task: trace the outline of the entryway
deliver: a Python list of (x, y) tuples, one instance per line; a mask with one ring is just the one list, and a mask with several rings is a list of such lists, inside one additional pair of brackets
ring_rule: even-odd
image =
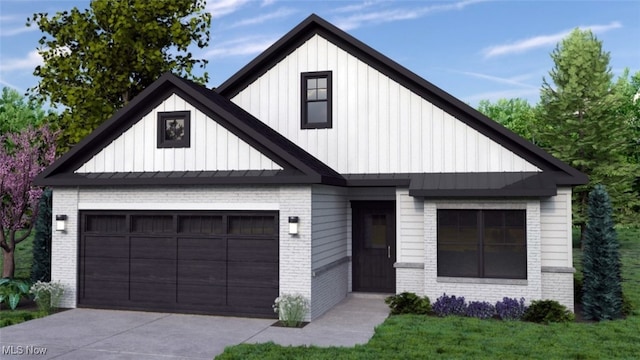
[(352, 225), (353, 255), (352, 260), (353, 292), (362, 292), (395, 293), (395, 270), (394, 265), (396, 257), (395, 220), (395, 201), (352, 201)]

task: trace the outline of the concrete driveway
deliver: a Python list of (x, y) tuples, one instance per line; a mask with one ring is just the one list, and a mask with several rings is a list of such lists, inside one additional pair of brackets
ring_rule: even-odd
[(271, 327), (275, 320), (177, 314), (88, 309), (73, 309), (39, 319), (0, 329), (1, 359), (164, 359), (211, 359), (223, 352), (225, 347), (242, 343), (258, 343), (272, 341), (279, 344), (288, 345), (349, 346), (366, 343), (373, 334), (375, 326), (383, 322), (388, 315), (388, 309), (381, 297), (351, 295), (331, 310), (302, 329)]

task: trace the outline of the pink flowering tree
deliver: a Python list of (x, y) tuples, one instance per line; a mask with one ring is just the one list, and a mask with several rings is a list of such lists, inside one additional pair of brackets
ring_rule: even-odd
[(32, 127), (27, 128), (18, 133), (6, 133), (0, 137), (0, 248), (2, 248), (3, 262), (2, 277), (13, 278), (15, 270), (15, 260), (14, 256), (16, 245), (27, 238), (33, 228), (37, 214), (38, 202), (43, 192), (42, 188), (33, 186), (33, 180), (45, 167), (52, 163), (55, 157), (55, 142), (57, 133), (52, 131), (47, 125), (36, 129)]

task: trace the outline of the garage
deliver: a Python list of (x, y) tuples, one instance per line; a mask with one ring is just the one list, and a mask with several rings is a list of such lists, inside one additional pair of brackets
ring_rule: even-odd
[(276, 317), (271, 307), (278, 294), (278, 212), (217, 211), (80, 211), (79, 278), (78, 306), (85, 307), (244, 316)]

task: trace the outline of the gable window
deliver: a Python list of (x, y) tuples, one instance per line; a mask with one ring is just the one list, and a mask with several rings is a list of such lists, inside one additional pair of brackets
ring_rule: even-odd
[(446, 210), (440, 209), (437, 213), (437, 262), (438, 276), (453, 277), (526, 279), (527, 275), (526, 230), (525, 210)]
[(329, 70), (324, 72), (316, 72), (302, 73), (301, 79), (302, 81), (302, 87), (301, 91), (302, 97), (301, 102), (302, 106), (301, 121), (301, 128), (305, 129), (322, 128), (332, 128), (332, 74)]
[(179, 111), (175, 112), (158, 112), (158, 125), (157, 148), (186, 148), (190, 147), (190, 111)]

